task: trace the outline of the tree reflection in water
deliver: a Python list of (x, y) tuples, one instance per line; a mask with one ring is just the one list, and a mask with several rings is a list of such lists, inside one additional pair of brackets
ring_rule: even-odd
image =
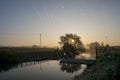
[(62, 72), (63, 71), (66, 71), (68, 73), (72, 73), (79, 70), (80, 68), (81, 70), (81, 65), (80, 64), (76, 64), (66, 63), (60, 63), (61, 67)]

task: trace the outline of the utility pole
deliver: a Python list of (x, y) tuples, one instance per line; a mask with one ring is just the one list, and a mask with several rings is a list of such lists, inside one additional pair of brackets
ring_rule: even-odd
[(98, 58), (97, 46), (97, 43), (95, 41), (95, 48), (96, 58)]
[(106, 35), (106, 46), (108, 43), (108, 39)]
[(40, 34), (40, 48), (41, 46), (41, 32)]

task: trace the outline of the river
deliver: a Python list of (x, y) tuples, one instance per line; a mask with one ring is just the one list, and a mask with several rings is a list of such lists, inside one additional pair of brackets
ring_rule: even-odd
[[(4, 71), (0, 72), (0, 80), (74, 80), (74, 77), (81, 74), (87, 67), (87, 65), (85, 64), (78, 64), (64, 63), (60, 63), (60, 60), (45, 60), (41, 61), (37, 61), (29, 62), (24, 62), (15, 66), (12, 68), (6, 71)], [(84, 55), (86, 54), (82, 54), (78, 56), (77, 57), (77, 58), (82, 57), (83, 59), (83, 57), (88, 59), (89, 56), (90, 58), (90, 55), (88, 54)]]

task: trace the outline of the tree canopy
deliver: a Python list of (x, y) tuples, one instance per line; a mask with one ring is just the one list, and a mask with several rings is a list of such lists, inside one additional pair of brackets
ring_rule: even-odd
[(81, 40), (80, 41), (80, 36), (76, 35), (77, 34), (73, 34), (69, 33), (71, 34), (65, 34), (65, 36), (61, 35), (63, 36), (60, 36), (60, 42), (59, 43), (62, 47), (63, 52), (64, 52), (69, 55), (73, 55), (78, 54), (81, 52), (85, 51), (85, 48)]

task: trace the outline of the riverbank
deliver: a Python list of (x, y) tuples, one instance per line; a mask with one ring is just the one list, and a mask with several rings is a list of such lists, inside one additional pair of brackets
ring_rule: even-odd
[(14, 51), (10, 49), (11, 50), (1, 50), (0, 53), (0, 72), (9, 70), (10, 69), (14, 66), (23, 62), (30, 62), (35, 61), (50, 60), (58, 60), (59, 58), (57, 52), (57, 50), (53, 49), (55, 50), (47, 50), (41, 51), (37, 51), (31, 52), (33, 51), (29, 52), (24, 53), (26, 52), (23, 53), (15, 52)]
[(80, 75), (74, 77), (74, 80), (119, 80), (120, 78), (120, 50), (119, 48), (116, 52), (116, 49), (111, 48), (105, 55), (99, 57), (90, 65), (88, 65), (88, 68), (84, 71), (86, 72), (82, 72), (84, 73)]

